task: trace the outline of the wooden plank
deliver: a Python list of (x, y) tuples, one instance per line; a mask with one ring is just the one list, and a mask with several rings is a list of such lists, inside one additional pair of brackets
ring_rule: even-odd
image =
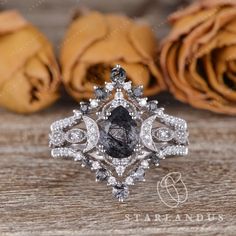
[[(184, 235), (194, 234), (211, 235), (233, 235), (235, 230), (235, 218), (236, 176), (235, 143), (236, 137), (235, 118), (216, 115), (206, 112), (196, 110), (172, 101), (169, 105), (169, 112), (173, 114), (179, 114), (189, 122), (190, 132), (190, 155), (185, 158), (171, 158), (161, 162), (160, 167), (150, 169), (147, 174), (145, 183), (141, 183), (131, 188), (130, 198), (123, 203), (118, 203), (111, 195), (111, 188), (101, 183), (95, 183), (93, 173), (72, 161), (66, 160), (55, 160), (51, 158), (47, 144), (48, 129), (52, 121), (70, 114), (76, 104), (64, 106), (63, 102), (44, 112), (30, 116), (21, 116), (3, 111), (0, 112), (0, 127), (1, 131), (0, 146), (1, 159), (0, 164), (0, 232), (10, 235), (33, 235), (49, 235), (93, 235), (128, 234), (133, 235), (152, 234), (179, 235), (180, 231)], [(180, 172), (189, 194), (187, 201), (176, 208), (167, 207), (160, 199), (156, 189), (157, 183), (167, 174), (172, 172)], [(208, 214), (215, 214), (215, 219), (210, 222)], [(162, 220), (157, 222), (154, 214), (159, 214)], [(200, 221), (195, 220), (198, 215), (202, 215), (204, 219)], [(185, 220), (186, 214), (191, 216), (193, 220)], [(181, 216), (180, 221), (174, 219)], [(166, 222), (165, 217), (171, 217)], [(223, 217), (222, 222), (218, 217)]]

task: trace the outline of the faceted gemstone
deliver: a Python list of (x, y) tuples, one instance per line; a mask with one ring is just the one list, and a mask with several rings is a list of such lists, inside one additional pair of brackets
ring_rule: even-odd
[(168, 128), (166, 127), (160, 127), (153, 131), (154, 135), (154, 137), (161, 141), (169, 141), (173, 138), (174, 134), (174, 132)]
[(68, 131), (67, 130), (66, 136), (66, 140), (71, 143), (77, 143), (81, 142), (86, 138), (85, 133), (83, 130), (77, 128), (73, 128), (75, 129), (72, 129)]
[(152, 163), (157, 166), (159, 166), (160, 162), (160, 160), (155, 153), (153, 153), (149, 155), (149, 157), (151, 161), (151, 163)]
[(134, 96), (137, 97), (141, 97), (143, 94), (143, 87), (141, 86), (137, 86), (139, 87), (134, 87), (132, 90)]
[(125, 184), (117, 184), (117, 185), (113, 187), (113, 191), (112, 192), (114, 197), (120, 200), (121, 201), (123, 201), (123, 199), (127, 198), (129, 194), (128, 186)]
[(80, 111), (84, 114), (86, 114), (87, 113), (89, 109), (89, 105), (88, 102), (80, 102)]
[(128, 157), (134, 153), (134, 149), (138, 142), (138, 135), (139, 137), (137, 123), (132, 118), (129, 114), (128, 110), (126, 110), (123, 106), (119, 106), (114, 109), (108, 119), (108, 120), (104, 121), (100, 126), (100, 143), (103, 145), (106, 152), (109, 156), (120, 159)]
[(95, 94), (98, 99), (105, 99), (107, 96), (108, 95), (105, 89), (106, 88), (96, 88), (95, 90)]
[(157, 110), (157, 102), (155, 101), (149, 101), (148, 103), (148, 107), (149, 111), (153, 112)]
[(144, 179), (145, 173), (144, 169), (140, 168), (139, 168), (135, 170), (132, 174), (133, 179), (137, 181), (143, 181)]
[(111, 74), (111, 80), (116, 83), (121, 83), (125, 81), (126, 73), (124, 69), (119, 66), (116, 66), (116, 67), (112, 69)]
[(92, 165), (92, 164), (91, 160), (87, 159), (88, 158), (84, 158), (80, 161), (82, 161), (82, 167), (86, 167), (84, 166), (88, 167), (91, 167)]
[(103, 181), (107, 179), (108, 177), (108, 173), (106, 169), (102, 168), (101, 168), (97, 170), (96, 175), (96, 180), (99, 181)]
[(110, 185), (115, 185), (117, 182), (115, 177), (111, 176), (109, 176), (107, 180), (109, 186)]

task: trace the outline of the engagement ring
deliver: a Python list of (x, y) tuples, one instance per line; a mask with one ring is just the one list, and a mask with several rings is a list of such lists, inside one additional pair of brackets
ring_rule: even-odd
[(164, 109), (158, 106), (158, 102), (154, 100), (148, 101), (146, 97), (142, 97), (143, 91), (143, 86), (137, 86), (133, 87), (131, 81), (126, 81), (126, 71), (118, 65), (111, 72), (111, 82), (105, 84), (105, 87), (94, 87), (95, 98), (89, 100), (89, 102), (80, 102), (79, 110), (74, 110), (73, 115), (64, 119), (54, 122), (51, 126), (51, 132), (49, 136), (49, 144), (52, 149), (50, 154), (55, 158), (70, 158), (76, 161), (81, 162), (82, 166), (86, 166), (96, 173), (96, 181), (104, 181), (112, 187), (113, 196), (121, 201), (128, 197), (129, 193), (129, 186), (134, 184), (137, 181), (144, 181), (145, 172), (151, 164), (158, 166), (160, 161), (166, 157), (175, 155), (179, 156), (188, 154), (188, 137), (187, 124), (185, 120), (164, 113)]

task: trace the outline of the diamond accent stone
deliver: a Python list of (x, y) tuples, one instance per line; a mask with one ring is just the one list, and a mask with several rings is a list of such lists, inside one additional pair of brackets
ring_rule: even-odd
[(123, 88), (127, 91), (129, 91), (130, 90), (132, 86), (131, 85), (131, 81), (124, 83)]
[(114, 88), (114, 87), (113, 83), (107, 83), (105, 86), (105, 87), (108, 91), (112, 91)]
[(109, 176), (107, 181), (108, 185), (113, 185), (117, 184), (116, 178), (112, 176)]
[(129, 185), (134, 185), (134, 179), (130, 176), (128, 176), (125, 181), (126, 184)]
[(96, 173), (96, 181), (105, 181), (108, 177), (108, 173), (106, 169), (102, 168), (100, 169), (98, 169)]
[(86, 139), (86, 135), (84, 130), (77, 128), (73, 128), (75, 129), (72, 129), (66, 132), (65, 139), (69, 142), (75, 144), (75, 143), (79, 143), (85, 140)]
[(120, 200), (118, 201), (122, 201), (128, 197), (129, 193), (128, 186), (125, 184), (118, 184), (114, 186), (113, 185), (113, 189), (112, 192), (114, 197), (118, 199)]
[(137, 181), (144, 181), (145, 172), (144, 169), (140, 168), (138, 168), (131, 174), (133, 175), (131, 175), (134, 180)]
[(95, 95), (97, 99), (106, 99), (108, 95), (108, 94), (105, 88), (99, 87), (97, 88), (95, 88)]
[(144, 160), (141, 162), (141, 166), (146, 169), (149, 168), (149, 164), (148, 160)]
[(139, 99), (139, 105), (143, 107), (147, 105), (147, 98), (141, 98), (143, 99)]
[(99, 104), (97, 99), (92, 99), (91, 98), (90, 103), (91, 108), (95, 108), (98, 107)]
[(83, 159), (84, 158), (85, 158), (82, 152), (79, 151), (75, 153), (74, 157), (74, 161), (79, 161)]
[(82, 114), (86, 114), (89, 110), (89, 103), (87, 102), (80, 102), (80, 112), (81, 110)]
[(154, 130), (153, 129), (153, 133), (154, 137), (160, 141), (164, 141), (164, 142), (172, 140), (174, 136), (174, 131), (173, 131), (170, 129), (166, 127), (161, 127), (159, 128), (158, 128)]
[(149, 101), (148, 103), (148, 107), (149, 111), (154, 112), (157, 110), (158, 104), (157, 106), (158, 102), (156, 101)]
[(143, 94), (143, 86), (136, 86), (138, 87), (134, 87), (132, 90), (134, 96), (137, 97), (141, 97)]
[(97, 170), (97, 169), (101, 168), (100, 163), (98, 161), (94, 161), (93, 163), (92, 161), (92, 168), (93, 170)]
[(117, 166), (115, 169), (118, 175), (118, 176), (122, 176), (125, 170), (125, 166)]

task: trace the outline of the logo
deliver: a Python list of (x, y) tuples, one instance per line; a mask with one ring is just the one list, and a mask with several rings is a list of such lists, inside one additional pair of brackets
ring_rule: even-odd
[(187, 201), (188, 197), (188, 193), (187, 188), (185, 184), (182, 179), (182, 176), (180, 172), (171, 172), (165, 176), (159, 181), (157, 183), (157, 192), (160, 199), (165, 205), (171, 208), (176, 208), (181, 204), (182, 204)]

